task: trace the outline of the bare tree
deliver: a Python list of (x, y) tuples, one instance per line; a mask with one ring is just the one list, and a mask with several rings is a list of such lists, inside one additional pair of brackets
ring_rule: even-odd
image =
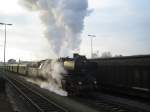
[(107, 58), (112, 57), (112, 56), (111, 52), (107, 51), (109, 52), (103, 52), (101, 56), (103, 58)]
[(98, 50), (92, 54), (92, 58), (98, 58), (99, 56), (99, 51)]
[(9, 59), (8, 62), (10, 64), (15, 64), (16, 62), (16, 60), (14, 59)]
[(123, 57), (123, 55), (119, 54), (117, 54), (113, 57)]

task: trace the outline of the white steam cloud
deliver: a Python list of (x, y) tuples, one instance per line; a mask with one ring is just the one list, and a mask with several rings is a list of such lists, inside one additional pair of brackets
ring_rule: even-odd
[(46, 60), (39, 69), (38, 77), (39, 77), (38, 79), (36, 75), (36, 78), (31, 78), (26, 80), (29, 81), (30, 81), (30, 82), (38, 84), (41, 88), (44, 88), (49, 90), (55, 93), (63, 96), (67, 96), (67, 92), (64, 90), (63, 90), (61, 81), (63, 77), (63, 74), (66, 74), (66, 72), (61, 63), (56, 60)]
[(57, 56), (67, 55), (71, 53), (71, 51), (73, 51), (79, 49), (80, 44), (81, 40), (80, 35), (84, 27), (84, 18), (88, 15), (90, 11), (88, 9), (88, 1), (86, 0), (20, 0), (21, 5), (22, 5), (29, 9), (30, 10), (35, 11), (39, 11), (41, 15), (40, 17), (43, 23), (45, 24), (46, 28), (45, 35), (48, 39), (52, 49)]
[(42, 83), (41, 86), (42, 88), (46, 88), (49, 89), (49, 90), (61, 95), (66, 96), (67, 96), (67, 92), (62, 89), (62, 85), (61, 81), (63, 77), (62, 73), (63, 74), (66, 74), (66, 72), (61, 63), (55, 60), (51, 61), (52, 60), (47, 60), (44, 64), (41, 69), (41, 75), (47, 78), (48, 82), (49, 83)]

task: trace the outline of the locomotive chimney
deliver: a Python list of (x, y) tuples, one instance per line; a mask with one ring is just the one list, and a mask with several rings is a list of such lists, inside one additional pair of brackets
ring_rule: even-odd
[(78, 53), (74, 53), (73, 56), (73, 58), (75, 58), (80, 55)]

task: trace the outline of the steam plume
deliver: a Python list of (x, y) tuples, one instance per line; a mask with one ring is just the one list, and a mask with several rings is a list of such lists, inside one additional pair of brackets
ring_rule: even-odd
[(41, 88), (44, 88), (49, 90), (53, 92), (63, 96), (67, 96), (67, 92), (64, 90), (63, 90), (61, 81), (63, 77), (62, 73), (63, 74), (66, 74), (66, 72), (63, 67), (61, 63), (56, 60), (46, 60), (39, 69), (40, 69), (38, 76), (28, 79), (27, 80), (27, 81), (31, 81), (30, 82), (38, 84)]
[(84, 25), (84, 19), (88, 14), (89, 13), (88, 8), (88, 4), (87, 0), (20, 0), (21, 5), (22, 5), (29, 9), (30, 10), (35, 11), (39, 11), (41, 15), (40, 17), (43, 23), (45, 24), (46, 28), (45, 35), (48, 39), (51, 46), (51, 47), (56, 55), (60, 56), (64, 55), (68, 55), (72, 51), (78, 49), (79, 49), (81, 38), (80, 40), (80, 35), (83, 29)]
[[(47, 78), (48, 79), (48, 83), (46, 84), (42, 84), (41, 87), (43, 87), (55, 92), (56, 93), (60, 94), (61, 95), (65, 96), (67, 95), (67, 91), (66, 93), (62, 88), (62, 84), (61, 81), (63, 77), (62, 74), (66, 74), (66, 72), (63, 67), (61, 63), (55, 60), (51, 61), (52, 60), (47, 60), (44, 64), (41, 69), (41, 75)], [(48, 76), (45, 76), (46, 75)]]

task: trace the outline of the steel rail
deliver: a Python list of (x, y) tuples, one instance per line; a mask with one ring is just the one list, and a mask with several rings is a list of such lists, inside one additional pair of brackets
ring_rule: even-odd
[[(40, 112), (51, 111), (55, 111), (53, 110), (60, 112), (67, 112), (69, 111), (65, 109), (59, 105), (49, 100), (45, 97), (41, 95), (41, 94), (34, 91), (30, 88), (26, 86), (26, 85), (21, 82), (20, 82), (16, 79), (13, 77), (13, 78), (11, 77), (10, 79), (10, 76), (7, 76), (7, 80), (16, 88), (17, 88), (17, 89), (28, 101), (32, 103), (32, 105), (38, 109), (39, 111)], [(35, 96), (39, 96), (37, 97), (35, 99)], [(50, 107), (54, 109), (52, 109), (48, 108)], [(30, 96), (27, 95), (31, 94), (30, 95)], [(19, 86), (21, 87), (18, 87)]]
[[(101, 110), (101, 109), (107, 112), (150, 112), (148, 108), (149, 105), (145, 104), (132, 100), (132, 101), (125, 98), (115, 96), (111, 95), (104, 94), (100, 93), (95, 93), (97, 94), (93, 94), (89, 95), (90, 99), (86, 98), (86, 97), (82, 99), (84, 103), (85, 101), (88, 104), (90, 104), (97, 108)], [(139, 105), (143, 106), (145, 108), (141, 108)]]
[(25, 97), (26, 100), (30, 102), (28, 103), (31, 103), (39, 112), (43, 112), (38, 105), (31, 100), (28, 96), (24, 94), (24, 92), (13, 83), (10, 79), (6, 78), (5, 78), (18, 92), (24, 97)]

